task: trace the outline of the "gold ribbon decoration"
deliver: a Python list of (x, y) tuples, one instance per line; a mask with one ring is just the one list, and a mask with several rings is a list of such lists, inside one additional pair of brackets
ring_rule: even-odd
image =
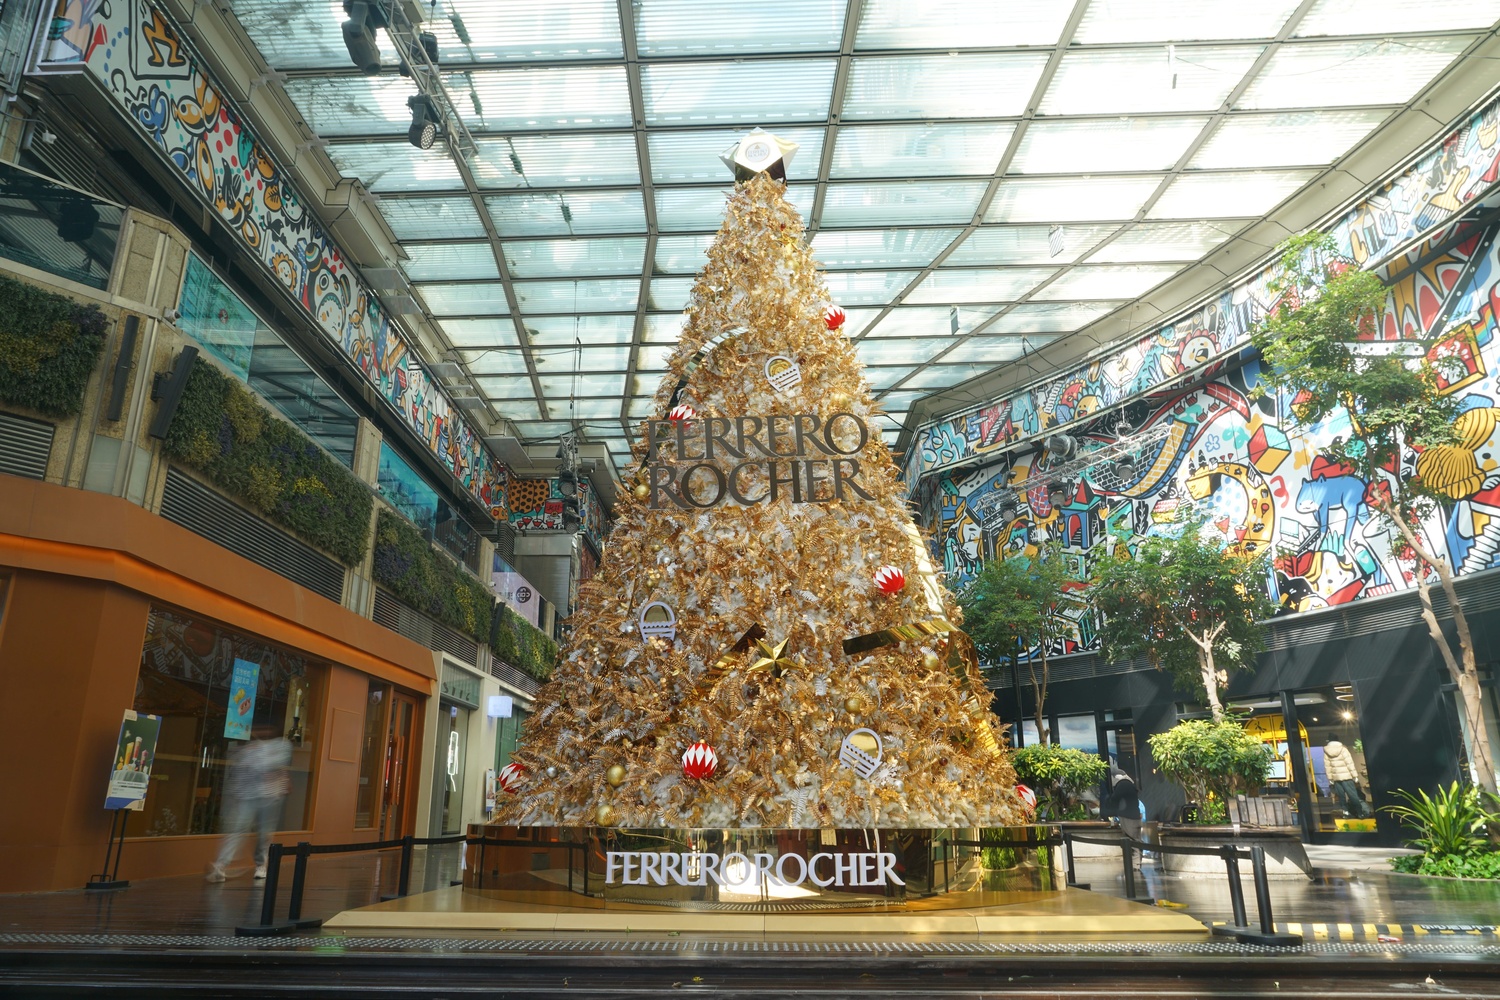
[(697, 685), (697, 693), (702, 697), (710, 696), (721, 680), (724, 674), (733, 663), (736, 655), (744, 652), (766, 635), (765, 629), (758, 623), (753, 623), (733, 644), (723, 650), (714, 664), (704, 672)]

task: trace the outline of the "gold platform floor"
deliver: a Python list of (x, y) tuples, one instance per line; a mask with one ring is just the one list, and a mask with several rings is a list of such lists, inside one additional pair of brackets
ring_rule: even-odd
[(452, 887), (341, 912), (323, 925), (328, 930), (367, 932), (502, 931), (579, 933), (720, 934), (764, 936), (853, 935), (893, 938), (922, 935), (1080, 939), (1107, 938), (1114, 940), (1208, 939), (1208, 931), (1202, 923), (1181, 913), (1080, 890), (1049, 892), (975, 892), (972, 906), (924, 910), (919, 899), (898, 910), (762, 913), (697, 911), (667, 907), (610, 905), (608, 909), (572, 907), (494, 899)]

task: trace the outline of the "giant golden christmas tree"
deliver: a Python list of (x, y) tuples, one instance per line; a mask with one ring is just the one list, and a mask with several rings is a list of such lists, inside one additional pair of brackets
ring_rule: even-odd
[(877, 430), (878, 408), (806, 243), (801, 219), (784, 198), (784, 163), (796, 148), (757, 130), (724, 156), (739, 180), (693, 292), (686, 326), (635, 450), (637, 469), (622, 499), (598, 574), (581, 588), (568, 642), (523, 729), (493, 822), (508, 825), (591, 825), (639, 828), (880, 828), (1001, 826), (1025, 821), (1014, 776), (954, 602), (942, 587), (906, 507), (894, 463)]

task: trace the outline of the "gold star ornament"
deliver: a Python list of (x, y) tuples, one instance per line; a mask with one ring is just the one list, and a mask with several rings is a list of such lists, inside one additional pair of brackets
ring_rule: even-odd
[(766, 672), (780, 679), (785, 670), (802, 667), (801, 661), (794, 656), (786, 654), (791, 639), (788, 638), (773, 646), (761, 638), (754, 641), (760, 655), (747, 667), (747, 673), (752, 674)]
[(721, 154), (721, 159), (733, 172), (736, 181), (747, 181), (760, 173), (767, 173), (776, 179), (785, 181), (787, 167), (799, 148), (798, 144), (786, 141), (759, 128), (756, 128)]

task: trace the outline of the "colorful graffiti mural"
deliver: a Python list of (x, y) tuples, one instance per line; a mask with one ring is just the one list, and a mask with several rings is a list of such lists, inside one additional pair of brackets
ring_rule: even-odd
[(506, 469), (488, 454), (472, 425), (454, 407), (324, 230), (307, 209), (297, 191), (181, 39), (179, 31), (162, 12), (143, 0), (57, 0), (38, 73), (91, 73), (148, 142), (179, 171), (187, 185), (231, 227), (247, 251), (268, 269), (373, 385), (408, 426), (494, 518), (507, 518)]
[[(1075, 428), (1084, 449), (1112, 446), (1112, 456), (1132, 437), (1145, 442), (1124, 460), (1104, 460), (1080, 470), (1056, 462), (1057, 475), (1049, 476), (1043, 450), (1025, 448), (1004, 460), (928, 476), (921, 493), (935, 546), (952, 585), (962, 587), (990, 559), (1020, 555), (1047, 541), (1061, 542), (1080, 581), (1102, 559), (1128, 558), (1145, 537), (1179, 532), (1189, 522), (1202, 522), (1225, 546), (1246, 553), (1269, 553), (1268, 588), (1284, 614), (1338, 605), (1413, 587), (1417, 566), (1396, 554), (1394, 531), (1373, 514), (1370, 501), (1383, 484), (1361, 480), (1322, 451), (1335, 437), (1349, 434), (1349, 414), (1341, 412), (1318, 424), (1302, 426), (1290, 414), (1290, 400), (1271, 395), (1255, 398), (1261, 363), (1248, 357), (1204, 384), (1143, 395), (1127, 409), (1129, 431), (1119, 430), (1112, 415)], [(1430, 297), (1397, 287), (1388, 301), (1416, 302), (1414, 331), (1424, 334), (1451, 311), (1434, 351), (1462, 358), (1468, 374), (1445, 387), (1462, 399), (1457, 443), (1405, 455), (1384, 477), (1420, 475), (1450, 498), (1420, 529), (1461, 575), (1500, 566), (1500, 347), (1495, 314), (1500, 303), (1500, 227), (1491, 227), (1444, 252), (1438, 272), (1401, 279), (1431, 281)], [(1073, 633), (1052, 651), (1061, 655), (1094, 647), (1092, 619), (1075, 611)]]
[[(905, 477), (912, 485), (925, 476), (1002, 450), (1048, 430), (1083, 419), (1143, 393), (1166, 389), (1217, 374), (1224, 360), (1245, 349), (1250, 328), (1274, 305), (1268, 286), (1275, 272), (1269, 267), (1192, 313), (1066, 372), (1000, 400), (919, 429), (906, 456)], [(1484, 195), (1500, 178), (1500, 97), (1496, 98), (1419, 158), (1412, 166), (1361, 202), (1330, 230), (1342, 252), (1354, 266), (1382, 265), (1391, 272), (1405, 268), (1420, 250), (1388, 263), (1385, 258)], [(1424, 309), (1443, 297), (1444, 281), (1462, 269), (1463, 261), (1440, 258), (1424, 262), (1411, 281), (1396, 292), (1387, 315), (1385, 339), (1411, 336)]]
[[(509, 497), (511, 507), (510, 522), (517, 529), (540, 530), (563, 530), (563, 496), (558, 479), (527, 479), (513, 478), (511, 482)], [(587, 480), (581, 480), (578, 485), (583, 531), (600, 551), (609, 527), (603, 507), (596, 492)]]

